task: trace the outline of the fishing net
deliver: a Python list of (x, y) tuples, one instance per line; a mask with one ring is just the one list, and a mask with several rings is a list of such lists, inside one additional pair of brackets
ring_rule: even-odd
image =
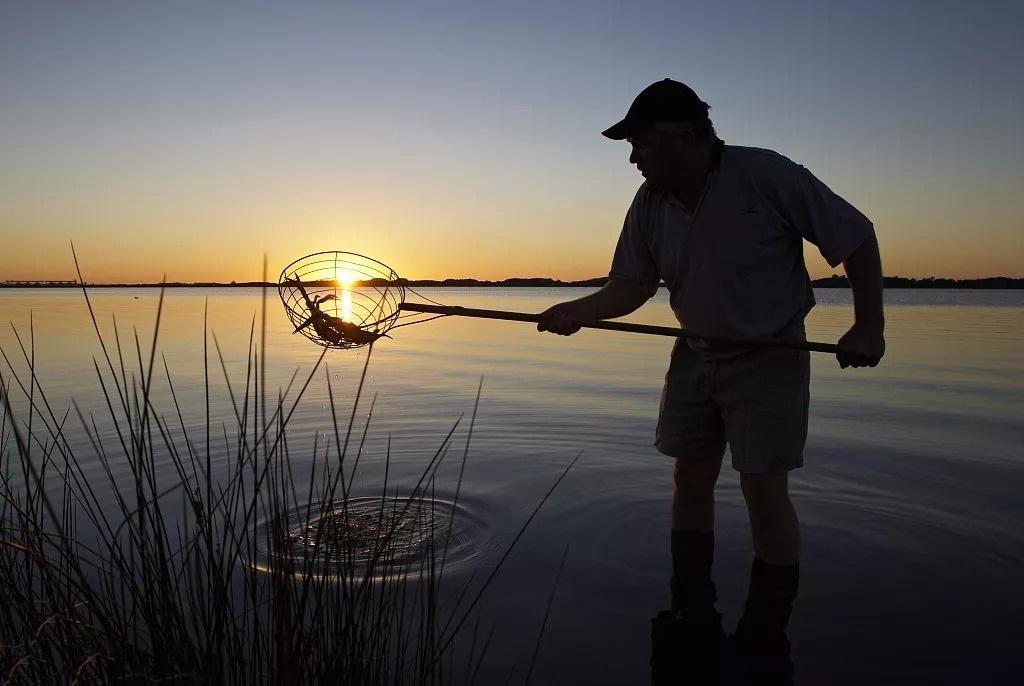
[[(278, 290), (295, 333), (300, 333), (317, 344), (328, 348), (349, 349), (370, 345), (395, 328), (428, 321), (442, 316), (460, 316), (526, 322), (542, 322), (543, 314), (476, 309), (443, 305), (417, 293), (389, 267), (371, 258), (353, 253), (333, 251), (306, 255), (284, 268), (279, 279)], [(582, 323), (580, 327), (711, 341), (757, 347), (780, 347), (831, 353), (838, 352), (835, 344), (782, 339), (759, 339), (717, 335), (707, 335), (676, 327), (653, 326), (626, 322), (600, 320)], [(414, 294), (431, 304), (405, 302), (407, 292)], [(397, 323), (401, 317), (416, 317), (424, 314), (437, 315), (426, 319)]]
[(343, 252), (320, 252), (303, 257), (286, 266), (279, 277), (278, 291), (294, 330), (319, 345), (330, 348), (347, 349), (365, 346), (384, 336), (398, 321), (400, 304), (405, 300), (405, 290), (394, 270), (375, 260), (358, 254)]

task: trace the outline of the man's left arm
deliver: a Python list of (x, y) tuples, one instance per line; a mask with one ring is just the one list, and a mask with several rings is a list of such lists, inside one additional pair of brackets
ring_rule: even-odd
[(842, 368), (851, 367), (877, 366), (885, 351), (884, 327), (883, 281), (880, 253), (876, 235), (873, 230), (844, 261), (843, 265), (851, 287), (854, 302), (855, 324), (838, 342), (837, 358)]
[(769, 178), (783, 215), (799, 235), (816, 246), (829, 265), (834, 268), (842, 264), (847, 274), (854, 297), (855, 323), (838, 342), (837, 359), (841, 367), (876, 366), (884, 353), (883, 281), (879, 246), (872, 222), (862, 213), (802, 166), (791, 162), (776, 168), (776, 173)]

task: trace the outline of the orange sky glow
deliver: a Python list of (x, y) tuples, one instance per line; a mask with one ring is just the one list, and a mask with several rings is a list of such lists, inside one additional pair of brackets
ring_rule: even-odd
[[(713, 125), (727, 144), (770, 148), (804, 165), (874, 221), (886, 274), (910, 277), (1024, 277), (1024, 86), (1012, 66), (1024, 60), (1014, 17), (949, 4), (923, 15), (881, 2), (869, 12), (836, 4), (783, 16), (768, 5), (717, 3), (685, 12), (676, 4), (664, 6), (643, 45), (607, 39), (636, 22), (631, 9), (562, 13), (518, 3), (501, 16), (411, 3), (400, 11), (341, 3), (301, 12), (183, 3), (100, 3), (54, 10), (43, 3), (13, 3), (0, 13), (0, 280), (74, 279), (73, 241), (86, 282), (220, 282), (260, 280), (265, 257), (271, 280), (290, 262), (312, 252), (340, 250), (369, 255), (411, 279), (544, 277), (573, 281), (605, 276), (625, 212), (641, 180), (628, 161), (628, 144), (602, 139), (600, 132), (621, 117), (640, 88), (666, 75), (688, 82), (712, 107)], [(806, 254), (812, 278), (834, 273), (808, 244)], [(702, 28), (681, 42), (667, 29), (682, 21)], [(956, 46), (983, 45), (987, 49), (958, 51)]]

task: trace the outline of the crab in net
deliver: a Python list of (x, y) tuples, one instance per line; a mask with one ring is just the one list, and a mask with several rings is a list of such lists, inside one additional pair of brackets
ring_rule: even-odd
[(279, 277), (278, 292), (295, 331), (323, 347), (343, 349), (362, 347), (386, 336), (388, 331), (395, 326), (399, 318), (399, 308), (405, 297), (405, 289), (394, 270), (375, 260), (358, 254), (342, 252), (320, 252), (303, 257), (286, 266)]

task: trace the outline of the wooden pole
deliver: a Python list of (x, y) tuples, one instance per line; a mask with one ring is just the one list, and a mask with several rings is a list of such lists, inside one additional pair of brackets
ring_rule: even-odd
[[(838, 346), (832, 344), (804, 341), (759, 338), (755, 339), (720, 336), (703, 335), (683, 328), (655, 326), (603, 320), (584, 324), (584, 328), (589, 328), (685, 338), (703, 339), (710, 342), (761, 347), (777, 347), (835, 354)], [(413, 303), (400, 303), (398, 310), (454, 316), (529, 322), (539, 322), (540, 318), (537, 314), (436, 305)]]

